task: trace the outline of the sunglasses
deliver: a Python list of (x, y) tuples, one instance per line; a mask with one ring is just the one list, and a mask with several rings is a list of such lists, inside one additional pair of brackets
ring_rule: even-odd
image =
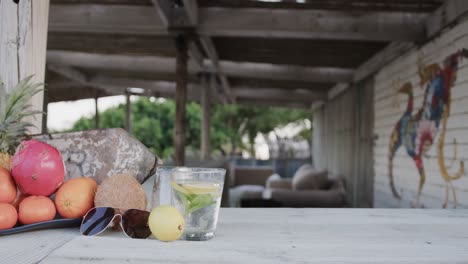
[(93, 236), (100, 234), (112, 224), (117, 217), (120, 217), (120, 227), (129, 238), (146, 239), (152, 234), (148, 226), (148, 222), (149, 212), (137, 209), (129, 209), (122, 212), (118, 209), (110, 207), (96, 207), (89, 210), (84, 217), (80, 227), (80, 231), (82, 235)]

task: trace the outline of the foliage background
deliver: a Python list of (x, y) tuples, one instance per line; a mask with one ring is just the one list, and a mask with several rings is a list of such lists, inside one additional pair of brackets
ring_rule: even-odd
[[(258, 133), (265, 135), (279, 127), (284, 126), (292, 122), (301, 123), (312, 120), (311, 111), (300, 109), (291, 109), (275, 107), (243, 106), (239, 105), (213, 105), (211, 120), (211, 143), (213, 151), (221, 155), (229, 155), (238, 154), (242, 151), (247, 151), (255, 157), (254, 140)], [(155, 153), (164, 158), (172, 157), (173, 152), (173, 142), (175, 111), (175, 104), (173, 100), (151, 100), (145, 97), (140, 97), (132, 103), (132, 131), (133, 135)], [(187, 104), (186, 119), (186, 145), (188, 149), (196, 152), (200, 148), (201, 118), (201, 106), (197, 103), (192, 102)], [(121, 104), (116, 107), (100, 112), (99, 128), (105, 128), (124, 127), (125, 113), (125, 105)], [(77, 121), (70, 131), (77, 131), (94, 129), (94, 117), (84, 117)], [(312, 129), (303, 129), (297, 136), (310, 141), (312, 137)]]

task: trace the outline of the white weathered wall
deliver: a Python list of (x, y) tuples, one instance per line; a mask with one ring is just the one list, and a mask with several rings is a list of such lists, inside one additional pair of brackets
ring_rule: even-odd
[[(406, 109), (407, 99), (406, 95), (398, 94), (395, 89), (395, 83), (402, 84), (409, 81), (413, 84), (415, 97), (414, 112), (421, 108), (425, 86), (421, 88), (419, 84), (419, 77), (417, 73), (418, 57), (425, 66), (432, 63), (441, 64), (446, 57), (463, 48), (468, 48), (468, 22), (465, 21), (418, 49), (415, 49), (400, 57), (379, 72), (375, 77), (375, 92), (374, 96), (375, 118), (374, 133), (378, 136), (374, 148), (375, 169), (374, 202), (374, 207), (411, 207), (416, 196), (419, 180), (419, 175), (413, 161), (406, 153), (404, 146), (400, 147), (394, 158), (394, 177), (397, 190), (403, 195), (401, 200), (395, 199), (391, 193), (388, 176), (388, 152), (389, 138), (394, 126)], [(461, 159), (468, 161), (468, 58), (460, 63), (457, 79), (451, 91), (451, 114), (448, 120), (445, 142), (445, 150), (446, 164), (450, 163), (454, 150), (453, 140), (458, 139), (458, 154)], [(437, 159), (438, 155), (437, 146), (442, 125), (441, 123), (435, 140), (429, 152), (428, 157), (423, 158), (426, 171), (426, 182), (422, 193), (420, 206), (434, 208), (441, 208), (445, 197), (445, 182), (442, 178)], [(457, 208), (468, 208), (468, 178), (465, 174), (461, 179), (453, 181), (458, 200)], [(452, 173), (458, 169), (459, 163), (455, 162), (450, 171)], [(452, 207), (451, 202), (448, 207)]]
[[(28, 76), (34, 75), (33, 81), (39, 83), (43, 83), (45, 78), (45, 66), (48, 20), (49, 0), (42, 0), (38, 1), (28, 0), (21, 0), (17, 5), (11, 0), (0, 0), (0, 78), (5, 83), (6, 91), (11, 91), (18, 82)], [(43, 93), (38, 93), (32, 99), (32, 103), (33, 110), (43, 111)], [(29, 132), (33, 133), (37, 133), (41, 132), (42, 120), (41, 114), (27, 120), (34, 124), (36, 127)]]
[(373, 173), (371, 148), (372, 140), (372, 115), (368, 114), (373, 112), (372, 95), (373, 89), (372, 82), (365, 81), (348, 89), (314, 110), (314, 129), (313, 150), (314, 166), (328, 171), (331, 177), (339, 176), (345, 179), (348, 206), (355, 207), (372, 207), (372, 182)]
[(314, 111), (313, 125), (312, 152), (313, 164), (316, 168), (321, 169), (326, 169), (326, 150), (325, 146), (326, 142), (325, 123), (324, 104), (312, 110)]
[(314, 111), (314, 153), (313, 158), (315, 167), (321, 169), (329, 171), (329, 177), (343, 177), (346, 183), (347, 195), (346, 199), (349, 206), (353, 205), (354, 160), (352, 154), (354, 151), (354, 106), (354, 89), (348, 89), (347, 91), (339, 95)]

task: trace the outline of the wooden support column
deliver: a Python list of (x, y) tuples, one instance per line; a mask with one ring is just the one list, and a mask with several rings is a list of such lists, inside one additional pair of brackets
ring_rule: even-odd
[[(211, 124), (210, 120), (211, 114), (210, 108), (211, 100), (211, 89), (213, 86), (212, 82), (216, 80), (214, 75), (210, 75), (204, 74), (202, 76), (201, 99), (202, 114), (201, 121), (201, 149), (202, 159), (211, 159), (211, 143), (210, 130)], [(208, 77), (211, 80), (208, 83)]]
[(49, 104), (48, 95), (49, 91), (46, 89), (42, 92), (44, 93), (43, 98), (43, 112), (44, 114), (42, 119), (42, 123), (41, 134), (48, 134), (47, 119), (48, 121), (48, 102)]
[(94, 117), (95, 125), (95, 129), (99, 129), (100, 116), (99, 116), (98, 99), (100, 98), (96, 97), (95, 100), (95, 119)]
[(174, 147), (175, 151), (174, 156), (175, 166), (183, 166), (185, 162), (185, 121), (186, 111), (187, 89), (187, 84), (188, 74), (187, 63), (188, 59), (187, 50), (187, 39), (181, 35), (177, 37), (175, 42), (177, 55), (176, 62), (176, 93), (175, 97), (176, 103), (176, 117), (175, 124)]
[[(49, 0), (22, 0), (17, 4), (11, 0), (0, 0), (0, 77), (5, 84), (6, 91), (10, 92), (20, 80), (30, 75), (34, 75), (33, 81), (43, 83), (45, 74), (45, 62), (48, 24)], [(30, 133), (40, 133), (42, 129), (42, 115), (39, 114), (25, 121), (31, 122), (35, 127), (29, 130)], [(33, 110), (39, 111), (43, 111), (43, 93), (38, 93), (33, 97), (31, 102)]]
[(130, 93), (126, 93), (126, 117), (125, 128), (128, 133), (132, 134), (132, 130), (131, 113), (131, 104), (130, 97), (131, 97)]

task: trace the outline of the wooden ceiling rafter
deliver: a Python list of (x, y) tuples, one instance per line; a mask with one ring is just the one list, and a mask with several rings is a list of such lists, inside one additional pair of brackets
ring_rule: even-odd
[[(189, 69), (192, 83), (198, 72), (208, 72), (216, 75), (226, 102), (236, 100), (240, 103), (252, 101), (254, 92), (282, 90), (297, 91), (301, 87), (309, 85), (318, 92), (330, 90), (332, 83), (348, 83), (362, 78), (389, 59), (368, 59), (384, 48), (385, 43), (393, 42), (389, 47), (405, 49), (413, 43), (426, 39), (439, 31), (443, 13), (452, 16), (460, 13), (462, 9), (458, 7), (462, 1), (456, 0), (459, 5), (450, 5), (439, 16), (428, 20), (427, 16), (442, 4), (443, 0), (341, 0), (304, 0), (302, 4), (292, 0), (270, 3), (251, 0), (100, 0), (51, 0), (49, 35), (51, 54), (48, 58), (53, 58), (59, 52), (89, 51), (99, 59), (108, 55), (117, 59), (132, 58), (136, 64), (120, 64), (120, 66), (134, 65), (131, 70), (154, 67), (152, 71), (123, 74), (130, 80), (151, 79), (150, 73), (169, 80), (172, 61), (175, 54), (172, 37), (183, 32), (190, 35), (195, 41), (189, 43)], [(126, 69), (118, 69), (120, 61), (108, 67), (101, 65), (95, 68), (59, 60), (54, 62), (49, 70), (64, 66), (61, 75), (91, 87), (99, 88), (103, 92), (114, 92), (110, 86), (95, 82), (97, 77), (115, 78)], [(283, 98), (269, 98), (279, 103)], [(87, 77), (84, 82), (77, 72)], [(144, 57), (150, 58), (151, 63), (145, 62)], [(123, 41), (112, 42), (117, 37)], [(389, 52), (387, 58), (391, 58), (394, 54)], [(300, 100), (304, 95), (298, 95), (296, 99)]]
[[(79, 4), (75, 5), (53, 4), (50, 9), (51, 15), (49, 29), (54, 32), (108, 33), (119, 34), (127, 34), (157, 36), (168, 36), (168, 30), (175, 32), (187, 29), (208, 37), (226, 36), (233, 37), (256, 37), (279, 38), (318, 39), (389, 41), (417, 41), (425, 38), (425, 13), (367, 12), (349, 12), (322, 10), (301, 10), (289, 11), (272, 9), (252, 8), (199, 8), (198, 13), (200, 17), (196, 25), (189, 21), (187, 13), (177, 8), (171, 7), (171, 11), (164, 11), (167, 7), (156, 8), (156, 12), (145, 6), (131, 5), (107, 5)], [(165, 2), (169, 0), (152, 0), (156, 3)], [(169, 12), (164, 17), (163, 12)], [(169, 25), (168, 19), (173, 22)]]
[(326, 10), (349, 11), (363, 11), (370, 12), (379, 11), (402, 12), (419, 12), (426, 13), (434, 11), (439, 6), (443, 3), (443, 0), (394, 0), (390, 1), (386, 0), (305, 0), (301, 2), (294, 0), (285, 0), (278, 2), (270, 2), (254, 0), (198, 0), (200, 7), (218, 7), (241, 8), (257, 8), (280, 9), (313, 9)]
[[(219, 67), (219, 58), (216, 50), (210, 38), (199, 38), (196, 32), (196, 28), (198, 24), (198, 6), (196, 1), (190, 0), (182, 0), (178, 3), (168, 0), (151, 0), (157, 12), (162, 19), (166, 28), (170, 31), (176, 32), (192, 36), (190, 39), (190, 51), (191, 57), (198, 58), (203, 70), (203, 62), (200, 58), (203, 51), (199, 50), (196, 41), (200, 41), (205, 53), (212, 62), (216, 70), (215, 73), (221, 83), (223, 103), (235, 103), (235, 98), (232, 94), (228, 80)], [(197, 38), (194, 41), (193, 37)]]
[[(47, 60), (49, 64), (58, 65), (62, 65), (86, 70), (91, 72), (108, 71), (135, 73), (159, 74), (169, 74), (174, 73), (176, 62), (174, 58), (153, 56), (141, 56), (106, 54), (96, 54), (80, 52), (64, 51), (49, 51), (47, 54)], [(310, 83), (323, 83), (352, 82), (355, 70), (347, 68), (321, 67), (311, 67), (291, 65), (279, 65), (264, 63), (247, 63), (228, 61), (219, 61), (219, 67), (223, 68), (225, 74), (228, 78), (232, 77), (292, 82), (301, 80)], [(188, 67), (189, 75), (194, 76), (199, 73), (199, 68), (194, 61), (189, 61)], [(210, 60), (205, 59), (203, 65), (207, 72), (212, 73), (216, 73), (217, 69)]]

